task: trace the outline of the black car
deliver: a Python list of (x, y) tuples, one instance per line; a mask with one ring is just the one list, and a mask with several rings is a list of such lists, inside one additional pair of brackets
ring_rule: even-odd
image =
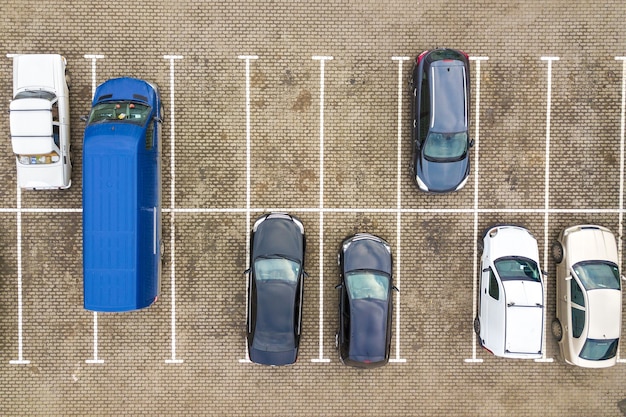
[(247, 341), (250, 360), (256, 363), (275, 366), (293, 364), (297, 358), (301, 333), (302, 315), (303, 280), (306, 274), (303, 269), (306, 242), (303, 223), (295, 217), (284, 213), (270, 213), (262, 216), (256, 220), (252, 230), (250, 245), (250, 268), (247, 272), (249, 280), (248, 289)]
[(391, 340), (392, 306), (391, 290), (395, 288), (392, 283), (392, 257), (390, 245), (379, 237), (369, 234), (357, 234), (344, 240), (338, 255), (341, 282), (337, 287), (340, 291), (339, 309), (340, 319), (340, 328), (336, 335), (336, 342), (341, 361), (347, 365), (362, 368), (373, 368), (385, 365), (389, 360)]
[(420, 190), (435, 193), (442, 193), (460, 190), (466, 184), (470, 170), (470, 159), (469, 150), (473, 145), (469, 132), (470, 108), (470, 76), (468, 55), (458, 50), (440, 48), (423, 52), (416, 58), (410, 82), (410, 90), (412, 98), (412, 130), (413, 152), (411, 167), (411, 173)]

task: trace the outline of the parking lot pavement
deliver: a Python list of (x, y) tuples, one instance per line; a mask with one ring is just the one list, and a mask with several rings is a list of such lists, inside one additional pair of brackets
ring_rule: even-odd
[[(624, 347), (620, 347), (620, 363), (607, 370), (584, 370), (565, 365), (548, 327), (555, 314), (555, 267), (548, 248), (564, 227), (591, 222), (608, 226), (623, 241), (624, 84), (626, 45), (623, 1), (598, 4), (559, 1), (522, 3), (482, 2), (228, 2), (164, 1), (145, 8), (52, 0), (44, 2), (8, 0), (0, 6), (2, 56), (15, 53), (62, 53), (67, 59), (72, 81), (70, 96), (73, 181), (70, 190), (49, 192), (18, 191), (10, 140), (0, 142), (0, 218), (3, 228), (0, 237), (0, 415), (194, 415), (547, 416), (626, 416)], [(82, 309), (81, 153), (84, 124), (79, 117), (89, 113), (94, 84), (126, 74), (158, 83), (166, 109), (163, 130), (163, 235), (166, 243), (160, 301), (145, 311), (121, 314), (93, 314)], [(307, 242), (303, 336), (298, 364), (283, 368), (267, 368), (247, 363), (245, 342), (247, 241), (253, 220), (265, 211), (281, 209), (297, 214), (306, 226)], [(416, 54), (435, 45), (460, 48), (472, 55), (471, 87), (472, 172), (465, 188), (449, 196), (418, 193), (408, 171), (411, 156), (408, 78)], [(523, 224), (537, 239), (546, 281), (545, 357), (539, 361), (502, 360), (479, 348), (472, 330), (482, 231), (495, 223)], [(337, 248), (343, 238), (358, 231), (382, 235), (393, 247), (396, 285), (391, 364), (369, 372), (341, 366), (333, 344), (337, 325)], [(12, 61), (0, 57), (0, 101), (8, 106), (12, 91)], [(9, 136), (9, 117), (1, 117), (0, 130)]]

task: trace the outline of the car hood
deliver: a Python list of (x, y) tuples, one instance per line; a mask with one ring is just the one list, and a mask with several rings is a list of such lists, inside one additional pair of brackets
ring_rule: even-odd
[(391, 256), (382, 242), (365, 238), (359, 240), (357, 236), (350, 244), (344, 253), (344, 271), (347, 272), (355, 270), (372, 270), (381, 271), (391, 275), (392, 271), (392, 265)]
[(487, 234), (485, 238), (487, 242), (485, 246), (488, 251), (489, 259), (496, 260), (503, 257), (518, 256), (527, 258), (533, 260), (539, 265), (539, 253), (536, 239), (525, 229), (515, 226), (509, 226), (505, 225), (496, 227), (497, 233), (492, 237)]
[(589, 329), (588, 337), (592, 339), (614, 339), (620, 337), (621, 325), (621, 314), (622, 296), (620, 290), (606, 289), (595, 289), (587, 292), (589, 305), (587, 309), (589, 317), (588, 327)]
[(292, 221), (279, 218), (268, 218), (259, 225), (254, 235), (252, 252), (255, 258), (259, 257), (279, 255), (296, 261), (302, 263), (303, 261), (304, 241), (303, 236), (298, 226)]
[(582, 228), (573, 232), (567, 233), (566, 252), (567, 259), (570, 265), (574, 265), (579, 262), (591, 260), (607, 260), (612, 262), (618, 264), (616, 240), (613, 234), (607, 230), (594, 228)]
[(58, 55), (40, 55), (35, 54), (31, 55), (20, 55), (15, 58), (14, 65), (18, 66), (20, 70), (16, 71), (14, 90), (16, 92), (22, 89), (29, 88), (31, 89), (40, 88), (50, 91), (56, 91), (54, 80), (55, 70), (57, 67), (57, 62), (62, 58)]
[(422, 155), (420, 161), (418, 171), (418, 175), (431, 192), (439, 192), (454, 191), (457, 187), (467, 176), (469, 172), (469, 153), (467, 152), (462, 160), (450, 162), (441, 162), (431, 161), (427, 159)]

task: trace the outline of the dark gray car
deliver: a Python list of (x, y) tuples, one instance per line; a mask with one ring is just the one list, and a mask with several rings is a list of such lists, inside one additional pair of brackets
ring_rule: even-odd
[(470, 168), (469, 148), (474, 144), (469, 135), (470, 95), (469, 62), (467, 54), (457, 50), (442, 48), (423, 52), (416, 59), (411, 78), (413, 155), (411, 167), (412, 175), (420, 190), (435, 193), (442, 193), (460, 190), (468, 180)]
[(301, 333), (303, 285), (304, 271), (305, 237), (303, 223), (295, 217), (284, 213), (272, 213), (261, 216), (254, 224), (251, 237), (251, 267), (247, 272), (249, 280), (248, 285), (248, 298), (247, 339), (250, 360), (256, 363), (275, 366), (293, 364), (297, 358)]
[(336, 287), (340, 290), (339, 311), (340, 326), (336, 336), (336, 342), (341, 361), (346, 365), (362, 368), (373, 368), (388, 364), (391, 342), (392, 301), (391, 292), (393, 288), (392, 277), (392, 255), (390, 245), (379, 237), (369, 234), (361, 233), (343, 240), (338, 257), (341, 283)]

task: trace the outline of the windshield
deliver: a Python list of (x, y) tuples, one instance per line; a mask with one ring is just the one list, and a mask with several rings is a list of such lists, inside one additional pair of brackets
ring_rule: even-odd
[(19, 93), (15, 96), (15, 99), (34, 98), (38, 98), (45, 99), (51, 101), (53, 101), (56, 97), (56, 95), (50, 92), (49, 92), (42, 90), (37, 90), (35, 91), (23, 91)]
[(424, 149), (424, 155), (427, 159), (436, 160), (447, 160), (452, 161), (461, 159), (466, 154), (467, 148), (467, 132), (451, 133), (443, 133), (431, 132), (425, 140)]
[(620, 283), (619, 268), (615, 264), (608, 262), (602, 262), (597, 261), (593, 262), (581, 262), (573, 266), (574, 271), (579, 278), (584, 287), (588, 290), (599, 289), (613, 289), (620, 290)]
[(347, 288), (350, 298), (354, 300), (359, 299), (368, 299), (387, 300), (389, 291), (390, 280), (388, 276), (379, 272), (369, 271), (357, 271), (349, 273), (346, 277)]
[(536, 263), (536, 262), (530, 259), (522, 257), (511, 257), (509, 258), (500, 258), (494, 262), (497, 272), (502, 280), (527, 280), (539, 282), (541, 278), (540, 272)]
[(109, 121), (128, 121), (136, 124), (143, 125), (146, 121), (151, 111), (151, 107), (146, 105), (127, 101), (119, 101), (117, 102), (110, 102), (100, 103), (94, 106), (89, 117), (88, 124)]
[(288, 259), (282, 258), (263, 258), (257, 260), (254, 265), (255, 269), (255, 276), (257, 282), (273, 281), (277, 280), (292, 283), (297, 283), (300, 272), (300, 265), (297, 263)]
[(584, 359), (597, 361), (611, 359), (616, 355), (618, 343), (618, 339), (599, 340), (591, 339), (587, 339), (579, 356)]

